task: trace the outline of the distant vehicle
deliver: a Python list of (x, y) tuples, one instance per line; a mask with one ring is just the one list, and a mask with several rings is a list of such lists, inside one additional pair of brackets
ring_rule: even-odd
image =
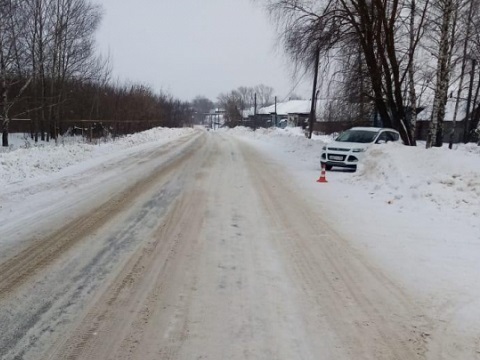
[(373, 144), (380, 144), (400, 140), (400, 134), (395, 130), (387, 128), (361, 127), (354, 127), (342, 133), (331, 143), (323, 147), (320, 161), (321, 165), (325, 165), (326, 170), (331, 170), (333, 166), (348, 168), (355, 170), (365, 151)]
[(283, 129), (287, 127), (288, 123), (287, 119), (282, 119), (278, 122), (277, 126), (278, 128), (282, 128)]

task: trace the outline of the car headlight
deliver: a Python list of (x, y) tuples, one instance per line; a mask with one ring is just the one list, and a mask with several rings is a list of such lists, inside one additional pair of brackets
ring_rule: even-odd
[(352, 149), (353, 154), (354, 153), (358, 153), (363, 152), (367, 149), (361, 148), (355, 148), (357, 149)]

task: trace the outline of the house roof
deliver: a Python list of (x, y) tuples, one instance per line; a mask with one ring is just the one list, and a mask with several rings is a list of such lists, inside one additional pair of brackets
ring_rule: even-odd
[[(307, 114), (310, 113), (311, 101), (309, 100), (292, 100), (285, 102), (277, 103), (277, 115), (283, 115), (303, 113)], [(259, 109), (259, 113), (269, 114), (275, 112), (275, 104), (270, 106)]]
[[(289, 101), (277, 103), (277, 115), (284, 116), (291, 114), (309, 114), (311, 107), (311, 100), (289, 100)], [(260, 108), (257, 111), (258, 114), (270, 114), (275, 113), (275, 105), (271, 105), (266, 107)], [(325, 100), (317, 100), (317, 114), (324, 106)], [(253, 115), (254, 109), (253, 108), (243, 111), (244, 118), (250, 116), (248, 115)]]
[[(444, 121), (453, 121), (455, 109), (456, 99), (450, 97), (447, 102), (445, 112), (445, 116)], [(424, 110), (420, 111), (417, 116), (417, 121), (430, 121), (433, 109), (433, 105), (427, 105)], [(466, 110), (467, 100), (460, 100), (456, 120), (461, 122), (466, 116)]]

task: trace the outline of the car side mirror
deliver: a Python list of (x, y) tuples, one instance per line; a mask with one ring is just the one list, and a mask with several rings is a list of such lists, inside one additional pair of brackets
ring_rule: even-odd
[(386, 140), (380, 139), (376, 141), (376, 144), (385, 144), (386, 142)]

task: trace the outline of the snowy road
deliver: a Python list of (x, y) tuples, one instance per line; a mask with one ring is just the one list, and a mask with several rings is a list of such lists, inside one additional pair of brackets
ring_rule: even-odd
[[(120, 159), (116, 158), (71, 177), (61, 178), (32, 190), (32, 213), (25, 216), (30, 226), (11, 220), (3, 229), (14, 241), (2, 243), (0, 263), (0, 359), (6, 359), (311, 359), (425, 359), (432, 325), (418, 302), (353, 247), (322, 219), (321, 209), (305, 193), (296, 190), (280, 166), (264, 157), (248, 144), (226, 134), (199, 132), (163, 146), (145, 148)], [(59, 187), (58, 196), (47, 204), (41, 195), (42, 187)]]

